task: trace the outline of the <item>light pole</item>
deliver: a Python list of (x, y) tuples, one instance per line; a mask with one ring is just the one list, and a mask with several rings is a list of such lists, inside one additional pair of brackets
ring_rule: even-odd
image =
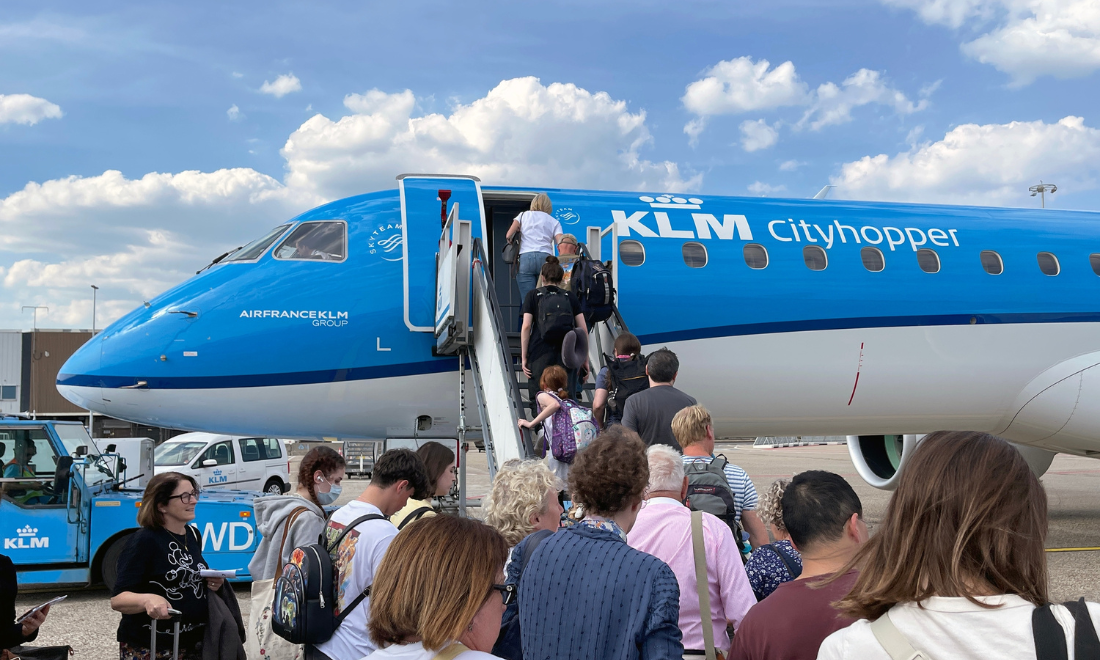
[(29, 309), (33, 310), (32, 333), (32, 360), (29, 384), (31, 389), (30, 398), (30, 406), (33, 419), (36, 413), (36, 395), (34, 377), (36, 369), (33, 362), (37, 360), (36, 354), (37, 312), (40, 309), (45, 309), (48, 314), (49, 308), (45, 306), (22, 306), (22, 311)]
[(1044, 184), (1041, 179), (1040, 184), (1028, 188), (1032, 197), (1036, 196), (1037, 194), (1041, 196), (1042, 209), (1043, 207), (1045, 210), (1045, 194), (1048, 192), (1052, 194), (1057, 191), (1057, 186), (1054, 184)]
[(96, 295), (99, 287), (95, 285), (90, 285), (93, 291), (93, 298), (92, 321), (92, 336), (94, 337), (96, 329)]

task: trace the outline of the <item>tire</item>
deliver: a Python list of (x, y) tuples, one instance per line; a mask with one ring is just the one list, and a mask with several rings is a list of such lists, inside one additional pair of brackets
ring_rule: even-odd
[(112, 542), (102, 557), (100, 568), (100, 578), (107, 589), (113, 591), (114, 586), (117, 579), (117, 564), (119, 557), (129, 540), (132, 533), (128, 533)]
[(276, 477), (272, 477), (265, 483), (264, 492), (272, 494), (282, 494), (286, 492), (282, 480)]

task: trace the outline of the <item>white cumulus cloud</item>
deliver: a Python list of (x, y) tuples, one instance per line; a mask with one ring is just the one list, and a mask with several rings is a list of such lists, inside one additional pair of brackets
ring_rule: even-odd
[(968, 124), (955, 127), (939, 141), (916, 146), (892, 157), (884, 153), (843, 164), (839, 175), (831, 178), (838, 197), (913, 202), (1021, 206), (1030, 205), (1028, 187), (1042, 180), (1059, 184), (1061, 196), (1073, 191), (1095, 188), (1100, 180), (1100, 129), (1087, 127), (1081, 117), (1068, 116), (1056, 123), (1049, 124), (1039, 121), (981, 125)]
[(854, 108), (870, 104), (875, 104), (891, 107), (898, 115), (906, 115), (926, 109), (928, 102), (926, 98), (914, 104), (903, 92), (886, 85), (880, 72), (863, 68), (851, 75), (839, 85), (829, 82), (818, 87), (811, 107), (807, 111), (797, 126), (801, 127), (808, 124), (813, 130), (819, 130), (825, 126), (846, 123), (852, 120), (851, 112)]
[(973, 40), (962, 43), (961, 48), (965, 54), (983, 63), (991, 65), (1011, 76), (1014, 86), (1026, 85), (1044, 74), (1064, 79), (1085, 76), (1100, 68), (1100, 4), (1094, 0), (880, 0), (886, 4), (915, 10), (925, 22), (985, 32)]
[(279, 75), (273, 82), (265, 81), (260, 88), (261, 93), (268, 94), (280, 98), (291, 93), (301, 91), (302, 87), (300, 80), (292, 73)]
[(775, 186), (759, 181), (757, 181), (746, 187), (750, 193), (763, 197), (776, 193), (785, 192), (787, 189), (785, 185), (775, 185)]
[(26, 125), (33, 125), (47, 118), (57, 119), (62, 117), (62, 112), (59, 106), (44, 99), (25, 94), (14, 94), (6, 95), (0, 94), (0, 124), (11, 123)]
[(747, 153), (772, 147), (778, 140), (778, 131), (763, 119), (757, 120), (747, 120), (741, 123), (739, 127), (742, 135), (741, 140), (742, 147)]
[(235, 103), (227, 110), (226, 114), (230, 121), (238, 121), (244, 118), (245, 115), (240, 111), (239, 107)]
[(797, 170), (808, 163), (794, 159), (782, 162), (779, 166), (779, 171), (792, 172)]
[(545, 86), (535, 77), (504, 80), (484, 96), (468, 104), (457, 103), (449, 114), (416, 114), (416, 98), (411, 90), (390, 94), (376, 90), (347, 96), (343, 104), (354, 113), (334, 120), (318, 113), (300, 126), (288, 139), (282, 151), (287, 163), (286, 185), (330, 198), (393, 185), (394, 174), (413, 171), (470, 173), (492, 183), (603, 188), (697, 190), (701, 184), (701, 175), (684, 176), (675, 162), (653, 162), (642, 157), (642, 150), (652, 141), (644, 111), (630, 113), (625, 101), (615, 100), (604, 92), (590, 92), (573, 84), (553, 83)]

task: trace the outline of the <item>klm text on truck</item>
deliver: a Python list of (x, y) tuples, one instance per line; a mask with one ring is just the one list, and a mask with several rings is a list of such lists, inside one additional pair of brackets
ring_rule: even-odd
[[(79, 422), (35, 421), (0, 419), (0, 458), (4, 467), (0, 487), (0, 537), (4, 540), (2, 553), (10, 557), (17, 568), (21, 588), (55, 588), (61, 585), (113, 585), (118, 557), (131, 534), (138, 529), (136, 520), (143, 490), (126, 487), (140, 476), (127, 468), (116, 453), (102, 453)], [(212, 569), (236, 569), (239, 580), (250, 580), (247, 567), (259, 539), (254, 525), (253, 498), (259, 493), (205, 490), (201, 495), (194, 522), (202, 534), (203, 554)]]

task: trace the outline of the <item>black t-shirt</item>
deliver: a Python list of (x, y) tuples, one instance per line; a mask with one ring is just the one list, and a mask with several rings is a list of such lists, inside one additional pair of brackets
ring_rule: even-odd
[[(117, 580), (112, 596), (125, 592), (160, 595), (167, 599), (171, 608), (181, 612), (180, 640), (181, 648), (192, 648), (202, 641), (208, 614), (206, 582), (198, 572), (208, 567), (201, 554), (201, 544), (198, 533), (194, 528), (188, 526), (185, 536), (179, 536), (165, 529), (142, 528), (131, 536), (118, 561)], [(117, 641), (148, 649), (151, 640), (150, 617), (143, 612), (138, 614), (124, 614), (118, 628)], [(157, 650), (171, 648), (173, 625), (169, 620), (159, 620)]]
[(13, 563), (10, 558), (4, 555), (0, 555), (0, 649), (6, 650), (37, 638), (38, 630), (29, 637), (25, 639), (22, 634), (22, 624), (15, 624), (15, 602), (18, 590), (17, 581), (17, 574)]
[(576, 296), (571, 292), (555, 286), (549, 286), (530, 291), (525, 298), (522, 309), (522, 314), (529, 314), (533, 316), (532, 326), (527, 353), (528, 364), (539, 358), (556, 351), (561, 352), (561, 344), (560, 340), (556, 345), (547, 344), (542, 338), (537, 326), (538, 309), (538, 292), (550, 289), (568, 296), (574, 318), (581, 313), (580, 305)]

